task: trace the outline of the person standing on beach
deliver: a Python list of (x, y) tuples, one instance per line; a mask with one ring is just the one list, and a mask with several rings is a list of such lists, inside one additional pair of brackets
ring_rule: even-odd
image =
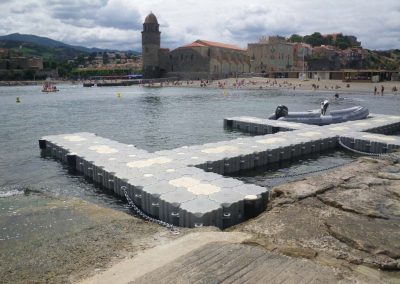
[(381, 85), (381, 96), (383, 96), (384, 92), (384, 87), (385, 86)]
[(374, 90), (374, 95), (377, 95), (377, 87), (375, 85)]

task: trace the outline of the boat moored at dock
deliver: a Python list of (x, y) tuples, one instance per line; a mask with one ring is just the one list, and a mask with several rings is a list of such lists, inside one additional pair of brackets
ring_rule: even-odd
[(321, 104), (321, 110), (311, 110), (303, 112), (289, 112), (287, 107), (283, 105), (279, 105), (276, 110), (275, 113), (270, 116), (269, 115), (269, 119), (276, 120), (301, 123), (315, 125), (326, 125), (364, 119), (368, 117), (369, 113), (368, 109), (362, 106), (356, 106), (344, 109), (328, 111), (328, 107), (329, 103), (326, 101)]

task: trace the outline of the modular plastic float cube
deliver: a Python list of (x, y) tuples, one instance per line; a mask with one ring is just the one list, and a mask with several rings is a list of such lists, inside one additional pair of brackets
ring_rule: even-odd
[(129, 197), (146, 213), (166, 222), (188, 227), (212, 225), (222, 228), (239, 223), (264, 211), (267, 203), (269, 190), (267, 188), (246, 184), (230, 178), (224, 178), (221, 174), (238, 172), (312, 153), (317, 153), (336, 146), (339, 138), (347, 146), (376, 153), (386, 152), (400, 147), (400, 139), (381, 135), (366, 135), (366, 130), (371, 129), (386, 132), (400, 127), (400, 117), (375, 115), (367, 122), (358, 121), (321, 127), (261, 119), (244, 118), (243, 121), (226, 119), (224, 123), (228, 126), (255, 133), (274, 133), (285, 130), (291, 131), (261, 136), (240, 138), (228, 141), (180, 148), (149, 153), (133, 146), (102, 138), (90, 133), (82, 133), (66, 134), (44, 137), (39, 142), (40, 149), (80, 172), (95, 182), (109, 189), (124, 199), (124, 187)]

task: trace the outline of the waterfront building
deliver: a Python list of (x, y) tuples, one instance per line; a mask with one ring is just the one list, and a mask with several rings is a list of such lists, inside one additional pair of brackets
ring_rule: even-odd
[(246, 50), (234, 45), (215, 42), (202, 40), (196, 40), (195, 42), (178, 48), (173, 50), (166, 55), (163, 60), (163, 69), (171, 76), (175, 76), (183, 78), (194, 79), (203, 78), (212, 79), (230, 77), (243, 73), (248, 73), (250, 68), (249, 56), (247, 54)]
[(248, 73), (250, 70), (250, 59), (246, 50), (234, 45), (204, 40), (196, 40), (195, 42), (177, 48), (171, 51), (168, 49), (160, 48), (160, 34), (158, 21), (154, 14), (150, 13), (145, 19), (143, 26), (142, 37), (142, 55), (143, 69), (145, 78), (170, 77), (178, 77), (184, 79), (215, 79), (236, 76), (241, 73)]
[(336, 71), (340, 70), (341, 66), (341, 56), (339, 50), (332, 46), (321, 45), (313, 48), (312, 56), (307, 58), (309, 70), (314, 71)]
[(39, 71), (43, 70), (43, 59), (40, 57), (34, 57), (16, 56), (12, 56), (9, 58), (0, 58), (0, 70), (34, 70)]
[(258, 43), (248, 43), (248, 53), (250, 57), (251, 65), (250, 71), (256, 73), (263, 73), (285, 71), (290, 71), (294, 69), (294, 45), (286, 41), (285, 37), (274, 36), (276, 37), (261, 37)]
[(304, 71), (308, 70), (308, 66), (307, 61), (306, 59), (312, 55), (312, 50), (313, 50), (311, 45), (303, 43), (293, 43), (293, 65), (292, 70), (295, 71)]

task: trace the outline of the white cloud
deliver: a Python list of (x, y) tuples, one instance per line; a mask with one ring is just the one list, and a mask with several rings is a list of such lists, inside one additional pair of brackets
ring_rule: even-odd
[(324, 33), (341, 32), (357, 36), (367, 48), (378, 49), (400, 48), (400, 3), (396, 0), (371, 1), (357, 0), (350, 1), (346, 0), (325, 1), (321, 0), (285, 0), (281, 1), (263, 0), (246, 1), (242, 0), (221, 1), (207, 0), (200, 1), (196, 0), (148, 0), (144, 1), (134, 0), (127, 1), (121, 0), (27, 0), (23, 1), (13, 0), (0, 0), (0, 34), (7, 34), (17, 32), (46, 36), (72, 44), (118, 49), (141, 49), (141, 25), (146, 15), (151, 11), (157, 16), (160, 25), (162, 46), (172, 48), (189, 43), (197, 39), (203, 39), (236, 44), (243, 47), (264, 35), (281, 35), (288, 36), (293, 33), (308, 34), (317, 31)]

